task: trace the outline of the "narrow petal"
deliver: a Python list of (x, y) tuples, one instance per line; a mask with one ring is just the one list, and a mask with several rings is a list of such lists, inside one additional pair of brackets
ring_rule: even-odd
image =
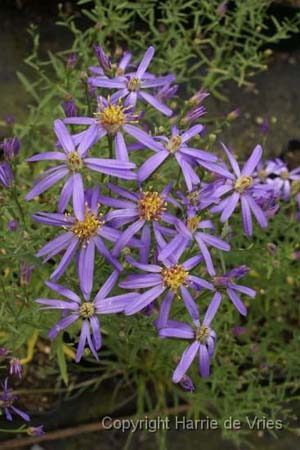
[(118, 160), (125, 161), (129, 161), (128, 153), (126, 144), (125, 143), (123, 136), (120, 132), (118, 132), (115, 137), (115, 147), (116, 157)]
[(253, 226), (252, 221), (250, 208), (247, 199), (243, 194), (241, 197), (241, 202), (242, 214), (243, 224), (246, 235), (251, 236), (253, 231)]
[(116, 243), (112, 251), (112, 255), (114, 256), (118, 256), (121, 250), (126, 246), (129, 241), (143, 226), (145, 222), (144, 220), (140, 219), (139, 219), (128, 227), (122, 234), (119, 239)]
[(46, 281), (45, 283), (48, 287), (56, 292), (57, 292), (66, 298), (67, 298), (78, 303), (82, 302), (81, 301), (80, 297), (74, 292), (67, 288), (59, 284), (54, 283), (49, 281)]
[(76, 217), (79, 221), (83, 221), (84, 220), (85, 212), (84, 188), (82, 179), (81, 174), (77, 173), (76, 172), (73, 176), (73, 207), (74, 213)]
[(75, 150), (75, 148), (74, 143), (70, 134), (67, 128), (63, 122), (62, 120), (58, 119), (54, 121), (54, 130), (61, 145), (65, 151), (67, 153), (76, 151)]
[(247, 310), (245, 306), (239, 297), (233, 289), (228, 288), (227, 290), (226, 290), (229, 297), (232, 302), (237, 310), (239, 311), (241, 315), (246, 316), (247, 314)]
[(207, 378), (209, 376), (210, 368), (210, 361), (207, 348), (206, 345), (202, 344), (200, 344), (199, 353), (199, 370), (203, 378)]
[(99, 301), (101, 299), (105, 298), (111, 291), (116, 284), (119, 274), (119, 273), (116, 269), (109, 277), (102, 286), (98, 292), (95, 298), (95, 302)]
[(132, 302), (129, 306), (126, 307), (124, 311), (126, 315), (132, 315), (142, 310), (156, 299), (165, 291), (165, 287), (161, 285), (159, 285), (152, 288), (146, 292), (142, 294), (136, 302)]
[(157, 142), (148, 134), (141, 129), (129, 124), (128, 124), (123, 127), (123, 128), (128, 134), (136, 139), (143, 144), (148, 148), (154, 151), (161, 151), (163, 148), (162, 144)]
[(69, 170), (66, 168), (59, 168), (56, 172), (52, 173), (44, 178), (34, 186), (32, 190), (25, 196), (26, 200), (30, 200), (47, 190), (64, 177), (66, 176)]
[(226, 146), (221, 142), (221, 145), (226, 154), (232, 168), (234, 172), (237, 177), (240, 177), (241, 174), (239, 166), (236, 160), (232, 154)]
[(216, 292), (213, 297), (204, 316), (203, 325), (209, 326), (219, 308), (221, 301), (222, 297), (221, 293), (217, 292)]
[(59, 201), (58, 206), (58, 211), (60, 212), (64, 212), (68, 204), (73, 193), (73, 176), (69, 177), (65, 183), (61, 192)]
[(27, 159), (27, 162), (33, 162), (45, 160), (59, 160), (66, 161), (66, 156), (64, 153), (60, 152), (45, 152), (33, 156)]
[(263, 151), (261, 146), (257, 145), (254, 149), (252, 153), (249, 158), (244, 165), (241, 172), (241, 175), (246, 175), (250, 176), (253, 173), (261, 159)]
[(85, 245), (87, 246), (82, 246), (80, 251), (78, 263), (78, 271), (80, 286), (85, 299), (89, 300), (90, 296), (93, 286), (94, 264), (95, 250), (95, 244), (93, 240), (89, 240), (91, 241)]
[(229, 196), (227, 200), (226, 204), (221, 215), (220, 220), (223, 223), (227, 221), (231, 216), (236, 208), (240, 198), (240, 194), (236, 192), (235, 192)]
[(189, 368), (193, 361), (197, 352), (199, 349), (200, 343), (196, 341), (195, 341), (185, 350), (178, 365), (175, 370), (173, 374), (172, 380), (174, 383), (178, 383), (183, 377)]
[(171, 291), (169, 291), (163, 300), (160, 306), (158, 318), (156, 324), (157, 328), (159, 328), (166, 327), (169, 317), (169, 315), (171, 307), (175, 294)]
[(188, 141), (196, 135), (200, 134), (203, 131), (204, 127), (203, 125), (199, 124), (193, 126), (192, 127), (183, 133), (182, 132), (181, 137), (182, 143), (184, 143)]
[(249, 195), (245, 194), (249, 206), (257, 221), (262, 228), (266, 228), (268, 226), (268, 222), (266, 217), (265, 214), (261, 208), (251, 196), (252, 195)]
[(187, 310), (193, 320), (199, 320), (199, 313), (198, 308), (195, 302), (195, 301), (188, 290), (183, 286), (182, 285), (180, 289), (182, 296), (183, 300)]
[(138, 180), (140, 183), (147, 179), (167, 158), (169, 156), (169, 152), (167, 150), (163, 150), (156, 153), (143, 163), (141, 167), (138, 169), (137, 176)]
[(150, 46), (145, 53), (141, 62), (138, 67), (137, 71), (136, 72), (136, 77), (140, 79), (142, 78), (148, 67), (154, 55), (155, 49), (154, 51), (154, 47)]
[(78, 314), (72, 314), (68, 316), (67, 316), (62, 319), (53, 327), (52, 327), (48, 333), (49, 340), (55, 338), (58, 334), (59, 332), (68, 327), (77, 320), (78, 320), (79, 316)]
[(153, 96), (145, 92), (139, 91), (139, 95), (148, 103), (163, 114), (169, 117), (170, 116), (173, 114), (173, 111)]
[(70, 242), (69, 246), (67, 250), (62, 258), (55, 271), (51, 274), (50, 279), (56, 281), (60, 278), (67, 268), (76, 252), (78, 243), (78, 241), (75, 237), (74, 240)]

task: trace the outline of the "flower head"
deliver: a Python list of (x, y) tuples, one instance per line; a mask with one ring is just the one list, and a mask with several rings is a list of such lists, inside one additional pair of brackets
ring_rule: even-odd
[(40, 298), (35, 301), (39, 304), (44, 306), (40, 309), (55, 309), (60, 310), (63, 314), (63, 318), (49, 331), (48, 335), (50, 339), (54, 339), (60, 331), (65, 329), (75, 322), (81, 321), (81, 330), (76, 355), (76, 362), (79, 362), (83, 354), (84, 349), (87, 344), (96, 359), (98, 359), (97, 351), (101, 348), (102, 341), (100, 327), (99, 315), (114, 314), (123, 311), (125, 304), (138, 296), (136, 293), (131, 293), (109, 297), (109, 294), (117, 282), (118, 275), (118, 271), (114, 271), (102, 286), (93, 301), (83, 299), (76, 293), (61, 285), (50, 282), (45, 283), (48, 287), (66, 299), (67, 300), (63, 300)]
[(8, 386), (8, 378), (6, 378), (2, 384), (2, 391), (0, 394), (0, 410), (4, 412), (7, 420), (12, 421), (13, 419), (12, 415), (15, 414), (19, 416), (24, 420), (26, 421), (30, 421), (30, 418), (28, 414), (22, 411), (14, 405), (15, 402), (18, 398)]

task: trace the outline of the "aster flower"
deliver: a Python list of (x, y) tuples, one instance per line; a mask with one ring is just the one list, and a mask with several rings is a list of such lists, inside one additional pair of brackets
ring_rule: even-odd
[(276, 168), (273, 172), (277, 177), (276, 178), (273, 185), (284, 201), (288, 201), (290, 199), (292, 190), (292, 184), (300, 182), (300, 166), (290, 171), (288, 169), (287, 165), (282, 162), (282, 165)]
[(40, 309), (49, 310), (47, 309), (60, 310), (63, 314), (63, 318), (54, 326), (49, 330), (48, 337), (53, 340), (58, 334), (58, 333), (77, 321), (81, 321), (81, 331), (76, 354), (76, 362), (79, 362), (83, 354), (84, 349), (87, 343), (96, 360), (98, 356), (97, 352), (101, 347), (102, 342), (100, 326), (98, 315), (114, 314), (123, 311), (124, 305), (136, 298), (138, 293), (130, 293), (109, 297), (108, 296), (115, 285), (118, 277), (118, 271), (114, 271), (102, 286), (95, 297), (93, 301), (89, 301), (89, 297), (84, 296), (85, 300), (82, 300), (76, 293), (65, 287), (51, 282), (46, 282), (47, 286), (54, 291), (65, 298), (66, 300), (39, 298), (35, 301), (39, 304), (44, 306)]
[(213, 282), (216, 292), (214, 298), (221, 301), (223, 295), (225, 292), (237, 310), (239, 311), (241, 315), (246, 316), (247, 314), (247, 310), (243, 302), (241, 301), (240, 296), (241, 293), (249, 297), (253, 298), (256, 296), (256, 292), (252, 289), (248, 287), (242, 285), (236, 284), (235, 279), (238, 279), (246, 275), (250, 270), (247, 266), (243, 265), (235, 268), (223, 275), (213, 277)]
[(228, 175), (220, 187), (216, 190), (215, 195), (219, 196), (230, 193), (230, 195), (220, 201), (218, 205), (211, 208), (211, 212), (216, 213), (221, 213), (220, 221), (224, 223), (231, 217), (239, 202), (241, 205), (243, 224), (245, 232), (248, 236), (252, 235), (253, 230), (252, 213), (261, 227), (266, 229), (267, 225), (267, 217), (257, 202), (254, 194), (259, 194), (263, 195), (269, 188), (266, 184), (254, 184), (253, 174), (262, 156), (262, 149), (260, 145), (257, 145), (241, 170), (233, 156), (223, 143), (222, 146), (228, 158), (234, 173)]
[(113, 95), (113, 99), (120, 98), (125, 98), (125, 106), (129, 106), (134, 109), (138, 99), (142, 99), (148, 103), (163, 114), (170, 116), (173, 111), (152, 95), (145, 91), (145, 89), (161, 87), (161, 86), (170, 85), (171, 82), (175, 80), (174, 74), (161, 77), (156, 77), (146, 72), (154, 54), (154, 47), (149, 47), (144, 56), (136, 71), (129, 73), (125, 76), (116, 76), (115, 78), (111, 79), (102, 76), (89, 78), (89, 82), (92, 86), (104, 88), (115, 89), (119, 90)]
[(30, 418), (28, 414), (22, 411), (18, 408), (14, 406), (14, 402), (18, 399), (18, 396), (12, 393), (14, 392), (8, 386), (8, 378), (6, 378), (2, 384), (2, 391), (0, 394), (0, 410), (4, 411), (7, 420), (12, 421), (13, 419), (12, 415), (15, 414), (19, 416), (24, 420), (26, 421), (30, 421)]
[(20, 378), (22, 378), (22, 366), (20, 361), (18, 358), (12, 357), (9, 362), (10, 368), (9, 372), (11, 376), (12, 375), (16, 375)]
[(158, 256), (158, 259), (163, 261), (167, 259), (173, 254), (176, 254), (179, 258), (187, 248), (191, 246), (191, 243), (195, 240), (206, 264), (208, 272), (211, 276), (215, 276), (215, 271), (210, 253), (208, 249), (208, 245), (223, 251), (229, 251), (231, 247), (228, 243), (221, 239), (204, 231), (207, 229), (213, 230), (214, 228), (213, 223), (209, 220), (202, 220), (199, 216), (189, 213), (185, 223), (184, 221), (178, 219), (175, 225), (178, 232), (173, 238), (161, 251)]
[[(98, 97), (98, 107), (97, 112), (93, 115), (96, 117), (69, 117), (65, 119), (63, 123), (77, 125), (88, 125), (89, 127), (84, 131), (72, 136), (75, 141), (83, 139), (89, 142), (93, 145), (106, 136), (112, 137), (114, 143), (115, 155), (117, 159), (123, 161), (128, 165), (129, 160), (127, 147), (122, 133), (124, 133), (134, 137), (139, 134), (140, 129), (131, 124), (139, 122), (138, 121), (139, 116), (131, 112), (129, 106), (124, 106), (121, 99), (117, 100), (107, 99), (103, 97)], [(149, 144), (151, 149), (153, 145), (152, 141), (150, 137), (144, 141), (145, 145)], [(118, 160), (118, 167), (122, 168), (122, 164)], [(130, 167), (134, 167), (133, 163)]]
[[(171, 137), (157, 136), (158, 141), (152, 139), (152, 148), (156, 153), (145, 161), (138, 170), (137, 176), (140, 183), (144, 182), (168, 157), (174, 157), (181, 170), (185, 180), (188, 190), (191, 191), (194, 185), (200, 184), (200, 180), (192, 166), (199, 165), (206, 169), (226, 176), (229, 172), (216, 164), (217, 157), (205, 151), (189, 147), (187, 144), (188, 141), (203, 131), (204, 127), (200, 124), (194, 126), (182, 133), (179, 130), (176, 126), (172, 127)], [(149, 136), (140, 129), (138, 134), (132, 133), (136, 139), (142, 143), (149, 142)], [(150, 145), (146, 145), (150, 148)]]
[(62, 107), (64, 111), (66, 117), (72, 117), (77, 116), (77, 110), (76, 105), (73, 99), (68, 97), (62, 102)]
[(67, 214), (39, 212), (33, 215), (34, 219), (43, 224), (62, 227), (65, 231), (40, 249), (36, 256), (41, 257), (46, 257), (45, 262), (64, 251), (65, 252), (59, 264), (52, 274), (50, 278), (55, 281), (59, 279), (68, 267), (72, 259), (76, 258), (78, 273), (81, 289), (86, 299), (89, 298), (93, 284), (94, 263), (95, 253), (96, 250), (106, 259), (119, 270), (122, 270), (122, 266), (111, 254), (102, 239), (114, 242), (118, 241), (122, 233), (105, 224), (108, 220), (108, 216), (102, 214), (99, 210), (99, 188), (87, 190), (83, 201), (85, 213), (82, 222), (74, 216)]
[(4, 155), (7, 160), (11, 160), (19, 153), (20, 149), (20, 142), (17, 137), (12, 137), (14, 138), (6, 138), (0, 146), (3, 150)]
[(125, 75), (127, 69), (130, 63), (132, 55), (130, 52), (125, 52), (122, 57), (118, 63), (113, 63), (100, 45), (96, 44), (94, 46), (94, 51), (98, 60), (100, 67), (94, 66), (89, 67), (89, 71), (97, 77), (89, 77), (89, 83), (93, 84), (99, 77), (104, 77), (102, 78), (108, 79)]
[(118, 177), (124, 179), (135, 179), (135, 174), (130, 171), (136, 165), (125, 161), (120, 162), (113, 159), (107, 159), (91, 158), (87, 157), (87, 153), (92, 143), (89, 136), (84, 137), (81, 141), (77, 149), (76, 149), (72, 138), (64, 124), (61, 120), (55, 120), (54, 125), (54, 130), (63, 149), (64, 153), (60, 151), (47, 152), (36, 155), (27, 160), (30, 162), (45, 160), (58, 160), (63, 163), (44, 172), (42, 180), (36, 183), (32, 190), (26, 195), (26, 200), (30, 200), (39, 195), (64, 178), (68, 176), (61, 193), (58, 208), (59, 212), (64, 211), (72, 195), (73, 198), (73, 206), (76, 217), (80, 220), (84, 220), (84, 190), (82, 177), (80, 172), (83, 167), (105, 174)]
[(171, 183), (160, 193), (151, 189), (135, 193), (114, 185), (108, 184), (111, 191), (124, 199), (117, 198), (117, 199), (100, 195), (100, 203), (117, 209), (108, 213), (107, 216), (108, 220), (112, 220), (113, 227), (119, 228), (124, 225), (130, 224), (117, 241), (112, 252), (113, 256), (118, 256), (122, 248), (126, 246), (130, 239), (140, 231), (143, 233), (143, 244), (145, 253), (150, 248), (151, 238), (151, 230), (152, 228), (157, 239), (157, 232), (162, 229), (161, 221), (173, 225), (177, 219), (166, 211), (167, 205), (167, 201), (170, 200), (169, 193), (171, 189)]
[(163, 102), (170, 99), (171, 98), (177, 93), (179, 87), (178, 85), (174, 85), (166, 84), (166, 85), (160, 88), (155, 96), (160, 102)]
[(9, 221), (7, 225), (7, 229), (10, 231), (16, 231), (18, 229), (19, 225), (18, 221), (15, 219), (13, 219)]
[(5, 163), (0, 163), (0, 185), (1, 185), (5, 188), (9, 188), (13, 184), (14, 178), (11, 168), (8, 162), (3, 162)]
[(209, 376), (210, 368), (210, 360), (214, 354), (216, 335), (215, 331), (211, 329), (210, 325), (218, 309), (221, 300), (215, 295), (208, 308), (205, 314), (202, 325), (201, 325), (199, 321), (194, 322), (194, 328), (187, 324), (175, 321), (169, 321), (165, 327), (159, 330), (159, 336), (163, 338), (171, 338), (186, 339), (192, 341), (190, 345), (186, 349), (182, 355), (181, 359), (173, 374), (172, 381), (176, 383), (180, 382), (184, 377), (195, 357), (198, 355), (199, 367), (200, 374), (205, 378)]
[(33, 427), (28, 427), (26, 431), (29, 436), (37, 436), (37, 437), (41, 436), (45, 434), (44, 427), (44, 425), (39, 425), (41, 426)]
[(172, 303), (175, 297), (182, 297), (183, 301), (188, 312), (194, 320), (198, 320), (198, 309), (194, 299), (187, 288), (196, 288), (213, 290), (212, 284), (201, 278), (190, 274), (190, 271), (196, 267), (201, 261), (202, 257), (198, 255), (190, 258), (183, 263), (179, 263), (172, 260), (172, 262), (165, 260), (162, 265), (150, 264), (143, 264), (136, 261), (132, 257), (127, 257), (127, 261), (134, 267), (143, 271), (144, 273), (130, 275), (118, 285), (121, 287), (127, 289), (151, 288), (146, 291), (137, 299), (126, 306), (124, 310), (125, 314), (130, 315), (137, 313), (153, 302), (164, 293), (166, 294), (161, 304), (159, 317), (157, 323), (158, 327), (164, 326), (167, 321)]

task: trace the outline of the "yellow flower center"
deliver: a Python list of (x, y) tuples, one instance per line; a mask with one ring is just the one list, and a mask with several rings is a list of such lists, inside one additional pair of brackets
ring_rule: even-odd
[(178, 135), (176, 135), (169, 139), (169, 140), (165, 147), (169, 152), (173, 154), (174, 153), (178, 151), (181, 145), (182, 141), (181, 137)]
[(141, 197), (138, 202), (138, 206), (139, 214), (140, 218), (149, 221), (154, 220), (156, 221), (160, 219), (162, 214), (166, 208), (166, 203), (163, 199), (158, 192), (147, 191), (142, 193)]
[(98, 123), (110, 134), (115, 134), (126, 122), (127, 115), (126, 112), (129, 108), (123, 106), (121, 100), (117, 105), (109, 103), (107, 107), (95, 113), (96, 118)]
[(178, 264), (177, 264), (169, 268), (166, 268), (162, 269), (161, 273), (163, 281), (163, 285), (167, 287), (171, 290), (173, 291), (177, 291), (182, 285), (186, 284), (186, 283), (189, 273), (184, 267)]
[(74, 151), (69, 153), (68, 152), (67, 160), (67, 164), (69, 168), (72, 172), (76, 172), (80, 170), (82, 168), (83, 164), (82, 160), (78, 152)]
[(190, 202), (193, 206), (197, 206), (199, 202), (199, 191), (196, 191), (189, 193), (187, 197)]
[(84, 302), (80, 307), (79, 312), (80, 316), (85, 319), (87, 319), (93, 316), (95, 312), (95, 310), (94, 303), (90, 302)]
[(240, 193), (244, 192), (247, 188), (251, 187), (253, 183), (253, 179), (252, 177), (247, 175), (243, 175), (237, 179), (234, 185), (235, 190)]
[(81, 240), (87, 240), (96, 234), (99, 228), (104, 222), (100, 220), (100, 217), (90, 212), (85, 212), (85, 216), (83, 221), (75, 220), (75, 221), (71, 229), (71, 230), (75, 236), (79, 238)]
[(140, 80), (136, 77), (132, 77), (128, 82), (127, 87), (129, 91), (135, 92), (139, 90), (140, 86)]
[(286, 170), (283, 170), (280, 174), (280, 178), (283, 180), (288, 180), (289, 178), (289, 174), (288, 170), (284, 169)]
[(200, 327), (196, 330), (196, 340), (203, 344), (205, 344), (208, 337), (209, 337), (210, 331), (209, 327), (208, 327), (204, 325)]
[(201, 219), (200, 217), (194, 216), (193, 217), (189, 217), (186, 222), (188, 229), (193, 233), (197, 231), (199, 223)]
[(258, 172), (258, 176), (261, 181), (264, 181), (266, 179), (267, 175), (267, 171), (264, 169), (263, 169)]

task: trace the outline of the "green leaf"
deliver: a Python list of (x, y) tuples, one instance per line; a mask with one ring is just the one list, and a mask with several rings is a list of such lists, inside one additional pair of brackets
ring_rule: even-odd
[(63, 343), (61, 339), (59, 339), (56, 344), (57, 345), (56, 349), (58, 365), (60, 370), (61, 376), (66, 386), (68, 385), (68, 376), (67, 365), (65, 355), (63, 349)]

